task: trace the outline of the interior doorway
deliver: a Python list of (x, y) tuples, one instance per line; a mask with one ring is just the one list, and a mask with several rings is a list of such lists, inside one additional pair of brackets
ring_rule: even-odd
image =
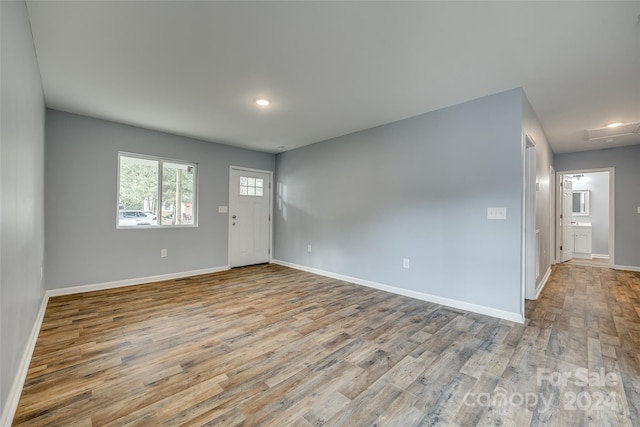
[(560, 262), (570, 261), (573, 257), (574, 247), (573, 222), (572, 208), (573, 186), (573, 182), (570, 175), (563, 175), (561, 183), (561, 204), (560, 223), (562, 235), (560, 249)]
[(523, 240), (524, 244), (523, 257), (523, 278), (525, 299), (536, 299), (536, 282), (540, 274), (539, 267), (539, 231), (536, 227), (536, 197), (537, 193), (536, 174), (536, 153), (535, 142), (527, 135), (525, 139), (524, 166), (524, 207), (523, 205), (524, 219), (523, 230), (524, 236)]
[[(615, 173), (614, 168), (602, 168), (598, 169), (582, 169), (557, 172), (557, 192), (559, 196), (556, 201), (558, 208), (556, 219), (556, 262), (562, 262), (571, 259), (575, 262), (605, 266), (613, 269), (615, 265), (615, 205), (614, 201), (615, 189)], [(568, 181), (571, 186), (569, 205), (566, 209), (570, 209), (571, 221), (563, 225), (563, 187), (559, 184)], [(571, 246), (571, 256), (567, 256), (567, 245)]]
[(556, 232), (555, 227), (553, 226), (555, 219), (555, 214), (556, 208), (555, 204), (556, 196), (556, 172), (553, 166), (550, 166), (549, 171), (549, 229), (550, 234), (549, 245), (549, 266), (555, 264), (556, 256), (555, 250)]

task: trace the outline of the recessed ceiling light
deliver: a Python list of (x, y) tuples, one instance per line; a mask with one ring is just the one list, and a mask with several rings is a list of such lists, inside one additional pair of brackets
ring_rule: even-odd
[(584, 139), (587, 141), (602, 140), (636, 134), (640, 134), (640, 121), (633, 123), (612, 123), (600, 128), (588, 129), (584, 131)]
[(256, 100), (255, 98), (255, 103), (260, 106), (268, 106), (272, 103), (271, 102), (269, 99), (263, 98), (257, 98)]

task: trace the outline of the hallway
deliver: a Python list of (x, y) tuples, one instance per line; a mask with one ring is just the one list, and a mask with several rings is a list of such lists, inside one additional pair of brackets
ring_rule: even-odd
[[(588, 369), (589, 374), (605, 372), (621, 380), (622, 387), (609, 387), (599, 384), (580, 387), (573, 383), (575, 378), (569, 380), (565, 389), (572, 390), (578, 396), (585, 391), (583, 402), (563, 402), (579, 404), (591, 399), (591, 403), (601, 396), (606, 400), (613, 392), (619, 395), (634, 425), (640, 423), (640, 273), (577, 264), (582, 260), (556, 265), (550, 279), (538, 300), (526, 302), (526, 325), (541, 329), (535, 347), (541, 346), (546, 349), (547, 367), (554, 372), (574, 372), (580, 368)], [(576, 425), (606, 425), (610, 422), (620, 425), (613, 419), (607, 417), (614, 413), (606, 411), (585, 411), (586, 420), (578, 415), (584, 411), (577, 411)], [(598, 418), (608, 413), (606, 419)]]

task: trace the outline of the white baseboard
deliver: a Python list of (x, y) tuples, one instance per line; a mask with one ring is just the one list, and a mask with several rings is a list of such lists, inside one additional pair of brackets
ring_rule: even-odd
[(547, 282), (550, 277), (552, 271), (551, 266), (550, 266), (546, 272), (537, 289), (536, 292), (535, 298), (538, 299), (540, 294), (544, 288)]
[(219, 272), (229, 270), (229, 266), (222, 266), (212, 268), (174, 273), (152, 276), (109, 282), (85, 285), (48, 290), (47, 294), (49, 297), (73, 294), (129, 286), (149, 283), (175, 279), (199, 275)]
[(593, 254), (590, 256), (594, 259), (609, 259), (609, 255), (607, 254)]
[(636, 272), (640, 272), (640, 267), (636, 266), (628, 266), (620, 265), (616, 265), (615, 264), (614, 269), (619, 270), (631, 271)]
[(49, 290), (45, 292), (41, 306), (26, 347), (18, 370), (8, 396), (6, 404), (0, 416), (0, 426), (11, 426), (19, 401), (35, 346), (45, 313), (48, 301), (50, 297), (122, 287), (175, 279), (229, 270), (229, 266), (221, 266), (212, 268), (138, 278), (102, 283)]
[(19, 401), (34, 350), (43, 320), (49, 298), (47, 294), (45, 293), (38, 313), (31, 332), (18, 369), (16, 373), (6, 401), (5, 406), (0, 416), (0, 426), (11, 426)]
[(410, 290), (352, 277), (334, 273), (318, 269), (274, 259), (273, 263), (292, 268), (360, 285), (392, 293), (417, 299), (459, 309), (502, 319), (518, 323), (524, 323), (524, 318), (522, 314), (497, 309), (452, 299)]

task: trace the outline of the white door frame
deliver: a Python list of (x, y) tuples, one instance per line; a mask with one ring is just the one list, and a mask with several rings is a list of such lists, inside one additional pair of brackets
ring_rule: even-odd
[(535, 299), (536, 289), (536, 268), (537, 256), (536, 237), (537, 233), (536, 226), (536, 200), (537, 192), (536, 183), (537, 179), (536, 168), (536, 145), (534, 140), (530, 135), (525, 133), (523, 138), (522, 149), (523, 196), (522, 201), (523, 216), (522, 225), (522, 292), (523, 298), (521, 311), (524, 319), (524, 299)]
[[(559, 184), (562, 180), (564, 175), (572, 175), (580, 173), (605, 172), (609, 172), (609, 236), (608, 240), (609, 250), (609, 255), (608, 264), (609, 268), (615, 268), (615, 167), (609, 167), (607, 168), (579, 169), (575, 170), (558, 171), (556, 174), (556, 193), (561, 193)], [(560, 214), (557, 209), (555, 218), (556, 224), (556, 262), (560, 262), (559, 250), (561, 243), (560, 230), (559, 232), (560, 222)], [(561, 203), (560, 201), (556, 196), (556, 203)]]
[(560, 232), (559, 241), (559, 249), (558, 260), (560, 263), (568, 261), (572, 259), (574, 250), (575, 243), (574, 235), (568, 235), (564, 232), (570, 227), (573, 234), (573, 229), (571, 226), (571, 222), (573, 221), (572, 212), (568, 212), (568, 205), (572, 210), (572, 199), (567, 201), (568, 191), (573, 191), (573, 180), (564, 175), (562, 177), (562, 181), (559, 185), (561, 196), (560, 194), (559, 227)]
[[(231, 199), (231, 192), (235, 191), (236, 187), (231, 179), (232, 170), (254, 172), (268, 174), (270, 178), (269, 180), (270, 184), (268, 189), (269, 193), (268, 197), (269, 203), (269, 250), (268, 248), (269, 253), (268, 262), (272, 264), (273, 256), (273, 187), (274, 189), (273, 180), (273, 171), (264, 170), (230, 165), (228, 177), (229, 182), (228, 205), (228, 216), (231, 209), (230, 203)], [(231, 222), (228, 217), (227, 224), (228, 222), (228, 257), (227, 266), (231, 267)]]
[(556, 264), (556, 229), (555, 224), (556, 196), (556, 173), (554, 167), (550, 165), (549, 180), (549, 227), (550, 237), (549, 241), (550, 243), (549, 262), (550, 266)]

